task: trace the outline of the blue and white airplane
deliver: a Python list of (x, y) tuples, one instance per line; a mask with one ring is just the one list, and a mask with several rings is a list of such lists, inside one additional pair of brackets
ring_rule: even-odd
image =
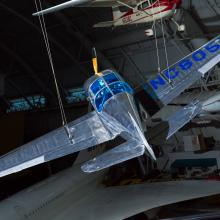
[[(94, 107), (93, 111), (67, 125), (68, 130), (64, 127), (57, 129), (0, 157), (0, 176), (5, 176), (36, 165), (97, 145), (113, 139), (118, 136), (123, 137), (126, 141), (120, 145), (83, 164), (81, 168), (85, 172), (94, 172), (142, 155), (146, 152), (152, 159), (157, 160), (152, 149), (145, 138), (141, 125), (139, 116), (133, 98), (133, 90), (114, 70), (107, 70), (98, 73), (96, 56), (94, 57), (93, 63), (95, 74), (85, 82), (85, 87), (89, 100)], [(153, 97), (159, 100), (165, 105), (169, 103), (183, 91), (202, 77), (220, 61), (220, 35), (174, 65), (148, 80), (148, 82), (144, 87)], [(168, 120), (170, 127), (168, 137), (176, 132), (196, 115), (200, 112), (201, 106), (201, 102), (195, 102), (181, 110)]]
[(0, 158), (0, 176), (4, 176), (27, 168), (42, 163), (70, 154), (113, 139), (119, 135), (124, 138), (126, 142), (112, 149), (84, 164), (81, 169), (85, 172), (93, 172), (144, 154), (145, 149), (152, 158), (156, 160), (154, 153), (145, 138), (141, 126), (140, 120), (133, 98), (133, 89), (114, 71), (110, 70), (106, 70), (94, 75), (85, 82), (85, 89), (87, 92), (89, 100), (94, 107), (94, 111), (68, 124), (69, 135), (64, 127), (57, 129), (31, 142), (24, 145), (12, 152), (5, 155)]

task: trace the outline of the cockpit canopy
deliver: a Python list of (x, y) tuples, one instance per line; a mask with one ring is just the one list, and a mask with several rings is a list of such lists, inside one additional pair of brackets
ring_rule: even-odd
[(157, 0), (147, 0), (142, 2), (137, 6), (138, 11), (139, 10), (143, 10), (154, 4)]
[(123, 80), (117, 73), (111, 70), (107, 70), (102, 72), (102, 76), (95, 79), (94, 80), (90, 85), (88, 89), (88, 94), (93, 104), (99, 112), (101, 112), (103, 108), (105, 103), (113, 96), (119, 93), (126, 92), (132, 94), (133, 92), (132, 88), (125, 82)]

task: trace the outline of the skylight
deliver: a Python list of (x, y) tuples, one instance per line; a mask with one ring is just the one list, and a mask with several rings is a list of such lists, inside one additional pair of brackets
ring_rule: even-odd
[(68, 90), (68, 96), (66, 98), (67, 103), (71, 104), (72, 103), (77, 103), (85, 101), (87, 96), (85, 90), (81, 87), (79, 88), (73, 88)]
[(9, 112), (26, 111), (30, 110), (34, 108), (40, 108), (45, 107), (46, 103), (46, 98), (44, 96), (38, 95), (34, 95), (36, 96), (29, 96), (25, 98), (22, 97), (22, 98), (13, 99), (9, 101), (10, 105), (9, 109), (7, 110), (8, 114)]

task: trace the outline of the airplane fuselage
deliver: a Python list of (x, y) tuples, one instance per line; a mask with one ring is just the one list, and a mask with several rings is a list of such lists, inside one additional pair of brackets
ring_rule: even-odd
[(147, 151), (152, 158), (156, 160), (155, 156), (151, 148), (147, 142), (144, 136), (143, 131), (141, 124), (139, 115), (134, 102), (133, 95), (133, 89), (124, 81), (120, 75), (115, 72), (111, 70), (104, 70), (99, 76), (95, 75), (86, 81), (85, 85), (85, 89), (87, 92), (90, 101), (100, 118), (107, 127), (110, 132), (114, 135), (120, 133), (121, 136), (126, 139), (131, 139), (135, 140), (140, 143), (147, 148)]
[(165, 18), (172, 16), (175, 12), (180, 3), (181, 2), (177, 0), (175, 1), (162, 1), (158, 0), (151, 4), (150, 1), (144, 1), (136, 6), (135, 9), (130, 10), (114, 21), (114, 26), (120, 26), (132, 24), (148, 23)]
[(134, 135), (135, 128), (130, 125), (132, 125), (131, 120), (131, 115), (134, 119), (137, 124), (141, 130), (141, 124), (139, 116), (133, 98), (133, 89), (129, 85), (129, 84), (124, 81), (120, 75), (111, 70), (106, 70), (101, 73), (101, 76), (95, 75), (86, 81), (85, 86), (89, 99), (94, 108), (99, 115), (104, 121), (106, 119), (106, 115), (112, 119), (119, 127), (116, 129), (128, 130), (125, 133)]

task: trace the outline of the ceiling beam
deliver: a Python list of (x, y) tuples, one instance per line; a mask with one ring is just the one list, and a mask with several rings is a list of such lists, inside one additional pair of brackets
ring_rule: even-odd
[(0, 50), (4, 51), (7, 54), (11, 57), (25, 70), (27, 74), (31, 74), (30, 75), (34, 80), (37, 83), (38, 87), (42, 89), (42, 91), (46, 91), (50, 96), (55, 97), (54, 93), (51, 91), (39, 77), (38, 75), (30, 65), (16, 53), (12, 50), (6, 46), (5, 45), (5, 44), (0, 43)]
[[(58, 12), (53, 15), (56, 16), (63, 22), (63, 23), (67, 29), (67, 31), (79, 41), (84, 47), (83, 48), (88, 52), (86, 53), (91, 54), (92, 48), (97, 46), (80, 30), (80, 28), (68, 19), (63, 12)], [(99, 47), (96, 48), (96, 49), (100, 62), (101, 65), (103, 69), (110, 68), (114, 68), (114, 66), (111, 62), (99, 49)], [(47, 6), (50, 7), (50, 6), (47, 2)]]
[[(85, 73), (84, 69), (82, 67), (70, 52), (61, 44), (49, 34), (48, 33), (48, 37), (50, 41), (60, 49), (74, 64), (79, 68), (82, 73)], [(8, 7), (4, 4), (0, 2), (0, 7), (1, 7), (5, 10), (12, 14), (24, 22), (32, 27), (41, 34), (42, 34), (42, 30), (37, 25), (32, 22), (27, 18), (22, 15), (16, 11)]]

